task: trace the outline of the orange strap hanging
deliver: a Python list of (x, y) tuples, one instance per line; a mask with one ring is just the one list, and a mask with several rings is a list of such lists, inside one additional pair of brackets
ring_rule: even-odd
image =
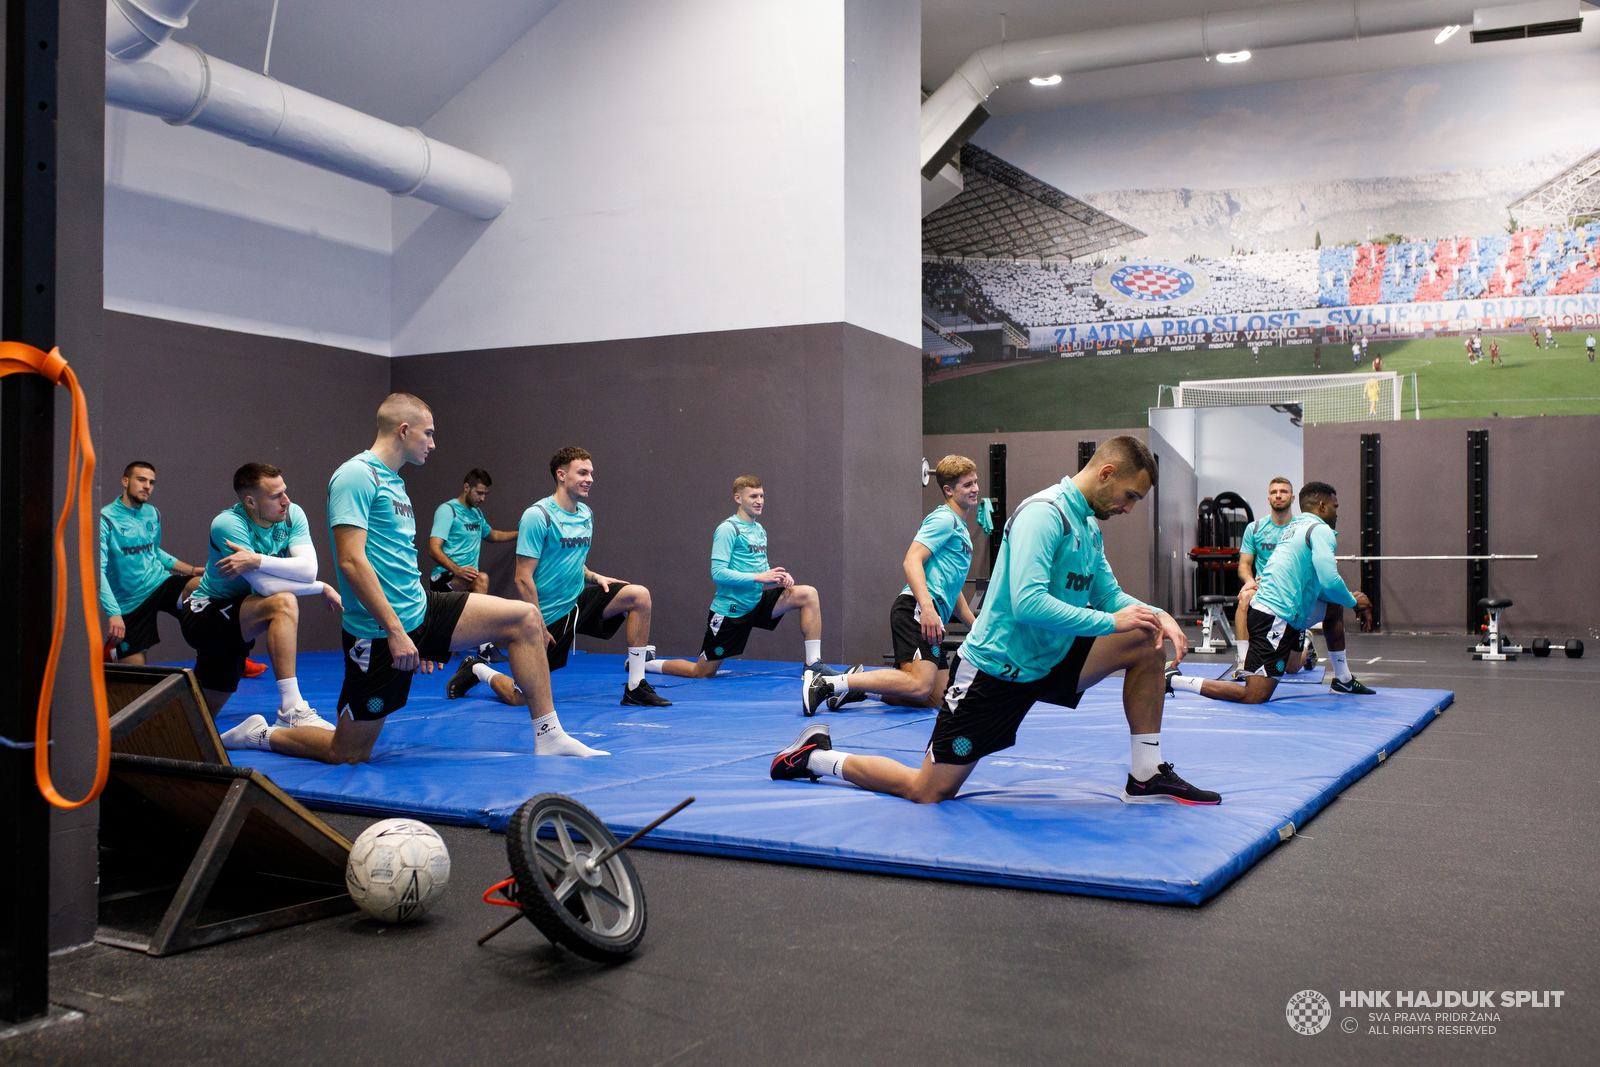
[[(50, 804), (62, 809), (80, 808), (100, 796), (108, 780), (111, 744), (103, 659), (95, 654), (104, 642), (96, 606), (96, 537), (91, 495), (95, 456), (88, 428), (86, 399), (75, 375), (56, 348), (48, 353), (18, 342), (0, 342), (0, 377), (18, 373), (35, 373), (69, 389), (72, 400), (67, 492), (55, 531), (55, 596), (51, 644), (42, 681), (36, 722), (34, 763), (39, 789)], [(78, 555), (85, 626), (88, 638), (91, 682), (98, 741), (95, 781), (88, 795), (77, 801), (66, 800), (55, 788), (51, 779), (49, 757), (50, 719), (54, 684), (62, 646), (68, 605), (65, 527), (76, 496), (78, 503)]]

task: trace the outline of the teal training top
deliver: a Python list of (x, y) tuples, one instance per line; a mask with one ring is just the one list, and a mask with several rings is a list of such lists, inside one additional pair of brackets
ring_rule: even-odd
[(516, 555), (538, 560), (534, 570), (534, 581), (541, 613), (547, 624), (553, 625), (572, 609), (583, 589), (585, 565), (592, 539), (592, 511), (585, 503), (578, 502), (575, 514), (564, 511), (553, 494), (527, 508), (519, 522)]
[[(402, 479), (369, 449), (340, 465), (330, 480), (328, 490), (328, 526), (337, 552), (333, 529), (342, 525), (367, 530), (365, 554), (376, 575), (383, 594), (407, 634), (423, 624), (428, 604), (418, 568), (414, 512)], [(343, 602), (343, 629), (359, 638), (378, 639), (388, 635), (360, 601), (341, 569), (338, 578)]]
[[(444, 539), (441, 549), (445, 555), (460, 567), (478, 567), (482, 542), (490, 537), (491, 527), (480, 508), (464, 506), (458, 499), (451, 499), (439, 505), (435, 512), (430, 536)], [(435, 579), (450, 572), (443, 565), (435, 565), (431, 577)]]
[(1289, 524), (1280, 526), (1273, 523), (1270, 515), (1255, 520), (1247, 526), (1242, 539), (1240, 550), (1241, 555), (1251, 555), (1255, 558), (1252, 563), (1252, 571), (1259, 583), (1260, 577), (1278, 542)]
[[(965, 522), (947, 506), (942, 505), (926, 516), (913, 541), (926, 546), (932, 554), (923, 566), (928, 591), (938, 609), (942, 621), (950, 622), (970, 567), (972, 551), (972, 542)], [(915, 595), (908, 583), (902, 590), (902, 595)]]
[(307, 518), (298, 504), (291, 504), (284, 520), (266, 527), (259, 526), (251, 518), (241, 502), (215, 517), (210, 525), (207, 564), (194, 598), (224, 600), (252, 594), (254, 589), (243, 575), (228, 579), (217, 568), (221, 560), (234, 554), (236, 550), (228, 546), (228, 541), (265, 556), (288, 558), (292, 546), (311, 543)]
[(1354, 607), (1355, 599), (1338, 573), (1335, 557), (1336, 532), (1315, 514), (1302, 513), (1287, 526), (1266, 568), (1259, 573), (1259, 586), (1251, 602), (1252, 608), (1282, 618), (1297, 629), (1305, 630), (1317, 600)]
[(985, 672), (1001, 680), (1027, 682), (1042, 678), (1064, 658), (1077, 636), (1101, 636), (1115, 632), (1114, 612), (1141, 603), (1120, 589), (1104, 555), (1102, 534), (1086, 499), (1069, 478), (1022, 501), (1007, 524), (980, 615), (959, 654)]
[(137, 509), (129, 508), (120, 496), (101, 509), (99, 598), (101, 607), (108, 616), (125, 615), (137, 608), (169, 577), (178, 560), (160, 548), (161, 534), (160, 514), (154, 506), (146, 503)]
[(744, 522), (735, 514), (719, 524), (714, 533), (711, 555), (711, 577), (717, 587), (710, 611), (729, 618), (737, 618), (751, 612), (759, 603), (765, 591), (763, 584), (755, 581), (752, 576), (770, 570), (767, 558), (767, 536), (763, 526), (756, 521)]

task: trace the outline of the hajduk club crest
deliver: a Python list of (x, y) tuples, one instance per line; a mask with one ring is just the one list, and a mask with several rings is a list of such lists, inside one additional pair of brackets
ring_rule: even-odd
[(1094, 275), (1094, 290), (1109, 305), (1148, 308), (1189, 302), (1205, 294), (1210, 287), (1210, 279), (1203, 271), (1192, 265), (1181, 266), (1157, 262), (1110, 263), (1097, 269)]

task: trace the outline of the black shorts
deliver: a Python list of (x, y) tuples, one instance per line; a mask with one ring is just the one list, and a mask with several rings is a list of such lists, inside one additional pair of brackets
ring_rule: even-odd
[(772, 632), (781, 621), (782, 616), (773, 617), (772, 610), (784, 591), (781, 586), (765, 590), (757, 605), (750, 612), (738, 617), (729, 617), (708, 611), (708, 621), (702, 644), (701, 659), (718, 661), (743, 654), (752, 629), (758, 627)]
[(1091, 636), (1078, 636), (1064, 657), (1045, 677), (1029, 682), (1008, 682), (994, 677), (963, 661), (958, 651), (951, 658), (951, 677), (927, 751), (938, 764), (965, 765), (1015, 744), (1016, 730), (1034, 703), (1041, 701), (1075, 709), (1082, 696), (1078, 689), (1081, 672), (1095, 638)]
[(218, 692), (234, 693), (244, 670), (246, 658), (255, 642), (243, 639), (240, 618), (243, 603), (252, 593), (226, 600), (205, 599), (192, 596), (178, 616), (184, 640), (196, 651), (195, 676), (202, 688)]
[(587, 583), (572, 608), (560, 619), (553, 622), (546, 620), (546, 626), (554, 641), (546, 646), (549, 669), (553, 671), (565, 666), (577, 634), (609, 640), (625, 622), (627, 612), (621, 612), (609, 618), (604, 618), (604, 611), (627, 584), (618, 580), (605, 591), (596, 583)]
[[(344, 660), (344, 677), (337, 705), (340, 715), (349, 714), (355, 721), (368, 721), (382, 718), (406, 705), (414, 672), (397, 670), (393, 665), (387, 638), (359, 638), (345, 630), (341, 632)], [(422, 659), (442, 664), (450, 660), (452, 635), (471, 594), (460, 592), (437, 593), (429, 591), (424, 621), (407, 635), (416, 646)]]
[(1271, 614), (1259, 611), (1253, 605), (1247, 609), (1248, 646), (1244, 667), (1245, 672), (1275, 679), (1285, 674), (1290, 656), (1302, 647), (1303, 632)]
[(891, 612), (890, 622), (895, 666), (899, 667), (917, 660), (932, 662), (940, 671), (948, 668), (947, 654), (942, 646), (930, 645), (923, 637), (920, 618), (921, 609), (914, 597), (908, 594), (902, 594), (895, 599)]
[(452, 592), (451, 583), (453, 575), (447, 572), (431, 580), (428, 587), (430, 591), (440, 593)]
[(178, 601), (184, 587), (190, 579), (186, 576), (173, 575), (158, 586), (139, 606), (123, 614), (126, 635), (113, 652), (118, 659), (143, 652), (160, 642), (156, 614), (163, 612), (181, 620), (182, 614)]

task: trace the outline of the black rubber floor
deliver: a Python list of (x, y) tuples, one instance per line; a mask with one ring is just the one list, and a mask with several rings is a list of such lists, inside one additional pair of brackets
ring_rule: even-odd
[[(1600, 807), (1600, 661), (1557, 658), (1490, 665), (1468, 661), (1464, 638), (1375, 637), (1360, 639), (1351, 657), (1358, 676), (1375, 684), (1454, 688), (1458, 702), (1436, 722), (1205, 907), (1187, 909), (639, 851), (634, 857), (649, 894), (649, 934), (631, 962), (607, 970), (558, 951), (522, 924), (480, 950), (474, 938), (504, 915), (476, 897), (507, 872), (501, 836), (442, 827), (455, 863), (448, 897), (420, 924), (396, 929), (348, 916), (160, 960), (100, 946), (57, 957), (52, 997), (86, 1018), (0, 1043), (0, 1061), (23, 1064), (675, 1064), (976, 1064), (1597, 1063), (1600, 854), (1594, 839)], [(1492, 1018), (1439, 1019), (1431, 1006), (1397, 1021), (1394, 991), (1492, 991)], [(1308, 988), (1331, 999), (1331, 1025), (1308, 1037), (1289, 1028), (1286, 1002)], [(1562, 991), (1559, 1007), (1499, 1007), (1503, 991)], [(1389, 1009), (1340, 1007), (1341, 991), (1389, 991)], [(336, 816), (330, 820), (352, 838), (367, 821)], [(1445, 1026), (1493, 1026), (1494, 1033), (1442, 1034)]]

